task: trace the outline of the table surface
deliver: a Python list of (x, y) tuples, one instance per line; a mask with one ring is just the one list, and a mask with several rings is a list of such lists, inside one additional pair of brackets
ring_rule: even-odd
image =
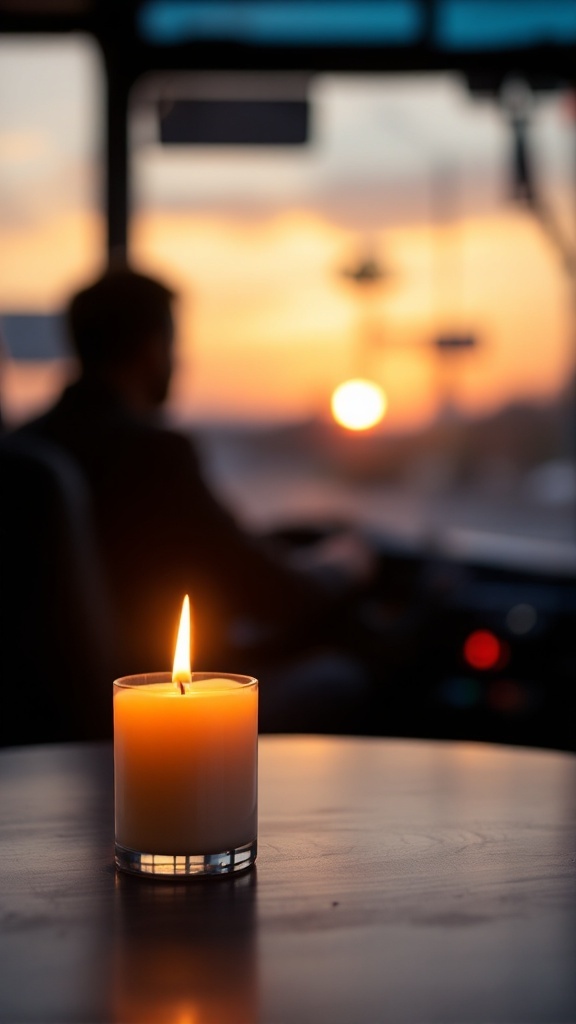
[(47, 746), (3, 750), (0, 754), (0, 1020), (12, 1024), (109, 1024), (285, 1024), (329, 1021), (333, 1024), (374, 1024), (403, 1022), (557, 1024), (576, 1021), (576, 757), (566, 753), (466, 743), (339, 737), (261, 737), (259, 854), (256, 869), (239, 877), (176, 884), (116, 874), (113, 864), (112, 750), (107, 744)]

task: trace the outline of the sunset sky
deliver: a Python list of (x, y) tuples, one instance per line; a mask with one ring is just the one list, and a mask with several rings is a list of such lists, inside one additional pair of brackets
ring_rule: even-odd
[[(442, 398), (450, 397), (467, 413), (482, 412), (516, 398), (549, 399), (565, 384), (574, 364), (574, 324), (571, 318), (569, 282), (554, 249), (533, 217), (508, 201), (508, 135), (492, 105), (473, 101), (455, 78), (320, 77), (311, 83), (312, 136), (310, 145), (298, 150), (164, 149), (155, 142), (150, 109), (134, 95), (132, 253), (137, 266), (162, 276), (180, 292), (178, 367), (170, 406), (180, 418), (221, 420), (285, 420), (328, 413), (330, 391), (347, 376), (368, 375), (379, 381), (389, 395), (386, 429), (415, 428), (431, 420)], [(95, 50), (85, 39), (0, 42), (0, 312), (58, 312), (69, 293), (102, 267), (104, 231), (99, 205), (101, 71)], [(574, 127), (564, 97), (538, 98), (533, 128), (541, 182), (563, 226), (570, 223), (569, 189)], [(16, 421), (47, 402), (61, 384), (63, 366), (9, 363), (3, 376), (2, 401), (8, 415)], [(391, 274), (383, 283), (362, 287), (342, 274), (365, 255), (374, 256)], [(475, 334), (478, 344), (473, 352), (439, 356), (433, 344), (439, 333)]]

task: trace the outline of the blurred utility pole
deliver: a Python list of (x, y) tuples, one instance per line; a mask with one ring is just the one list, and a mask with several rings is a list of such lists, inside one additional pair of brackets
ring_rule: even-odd
[(108, 259), (126, 258), (128, 245), (128, 227), (130, 222), (129, 137), (129, 93), (136, 76), (135, 67), (133, 22), (136, 4), (131, 0), (119, 4), (113, 0), (100, 0), (97, 10), (96, 35), (101, 47), (105, 69), (105, 162), (104, 199), (108, 232), (107, 243)]
[[(562, 268), (568, 280), (572, 341), (572, 360), (571, 375), (564, 398), (567, 407), (566, 445), (569, 456), (576, 465), (576, 245), (561, 228), (550, 204), (544, 194), (538, 174), (533, 131), (533, 119), (534, 101), (532, 90), (526, 81), (514, 80), (503, 84), (500, 93), (501, 105), (508, 122), (512, 137), (511, 154), (511, 199), (522, 205), (535, 217), (560, 259)], [(571, 94), (573, 109), (572, 117), (574, 128), (573, 136), (575, 179), (576, 185), (576, 79)], [(576, 188), (574, 194), (574, 206), (576, 215)], [(576, 222), (573, 232), (576, 238)]]

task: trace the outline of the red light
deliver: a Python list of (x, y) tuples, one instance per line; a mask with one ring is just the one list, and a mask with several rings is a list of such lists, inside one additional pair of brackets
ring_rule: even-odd
[(504, 653), (502, 644), (494, 634), (487, 630), (478, 630), (471, 633), (465, 641), (463, 651), (466, 662), (472, 667), (479, 670), (489, 670), (500, 664)]

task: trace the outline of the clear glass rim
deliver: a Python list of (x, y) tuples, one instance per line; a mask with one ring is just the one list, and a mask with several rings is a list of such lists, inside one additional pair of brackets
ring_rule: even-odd
[[(168, 671), (163, 672), (143, 673), (119, 677), (113, 681), (114, 688), (133, 688), (162, 683), (172, 682), (172, 673)], [(191, 684), (210, 679), (217, 679), (228, 680), (232, 683), (240, 684), (244, 687), (258, 687), (258, 681), (256, 677), (236, 673), (212, 671), (194, 671), (191, 675)], [(236, 686), (230, 686), (231, 690), (236, 689)]]

